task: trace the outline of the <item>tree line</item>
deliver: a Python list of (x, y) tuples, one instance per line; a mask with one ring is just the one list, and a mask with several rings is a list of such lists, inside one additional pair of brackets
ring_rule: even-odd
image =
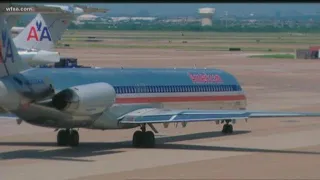
[(143, 24), (144, 23), (139, 24), (135, 23), (123, 23), (114, 25), (110, 24), (96, 24), (86, 23), (82, 25), (76, 25), (72, 23), (69, 27), (69, 29), (88, 30), (119, 30), (132, 31), (136, 30), (143, 31), (182, 31), (205, 32), (211, 32), (209, 31), (218, 32), (287, 32), (310, 33), (315, 33), (320, 32), (320, 26), (307, 27), (301, 26), (303, 27), (288, 27), (290, 26), (276, 27), (271, 25), (259, 26), (251, 26), (235, 25), (227, 27), (222, 25), (216, 24), (212, 26), (205, 26), (203, 27), (198, 24), (158, 24), (154, 23), (154, 24), (149, 23)]

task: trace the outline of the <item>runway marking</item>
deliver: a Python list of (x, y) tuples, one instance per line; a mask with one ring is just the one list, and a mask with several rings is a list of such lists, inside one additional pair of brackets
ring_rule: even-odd
[[(158, 146), (166, 149), (140, 149), (127, 152), (91, 157), (86, 159), (94, 160), (94, 162), (55, 161), (49, 161), (30, 164), (20, 165), (12, 167), (1, 167), (0, 172), (2, 179), (18, 179), (22, 177), (25, 179), (40, 179), (45, 176), (48, 180), (77, 178), (85, 176), (89, 176), (119, 172), (140, 169), (191, 162), (235, 156), (251, 154), (254, 152), (266, 152), (275, 153), (271, 151), (317, 145), (320, 144), (320, 139), (312, 137), (320, 137), (320, 132), (318, 128), (317, 130), (301, 131), (282, 134), (276, 134), (258, 137), (246, 137), (235, 139), (230, 139), (219, 141), (215, 141), (198, 144), (184, 143), (185, 147), (179, 144), (167, 144)], [(193, 148), (199, 150), (189, 150)], [(63, 153), (60, 155), (56, 155), (63, 157)], [(290, 153), (290, 151), (286, 151), (285, 153)], [(38, 156), (42, 156), (40, 152)], [(83, 171), (79, 171), (79, 169), (83, 169)]]

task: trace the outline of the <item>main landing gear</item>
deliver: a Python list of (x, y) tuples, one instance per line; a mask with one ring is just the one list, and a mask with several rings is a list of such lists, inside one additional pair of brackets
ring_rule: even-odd
[(65, 146), (70, 145), (68, 146), (74, 147), (79, 145), (79, 135), (78, 131), (70, 129), (65, 129), (67, 130), (59, 130), (58, 134), (57, 135), (57, 142), (58, 146)]
[(230, 120), (225, 120), (226, 124), (223, 125), (222, 133), (225, 134), (232, 134), (233, 132), (233, 128), (232, 124), (228, 124), (232, 121)]
[(154, 133), (151, 131), (146, 131), (146, 124), (144, 124), (140, 126), (141, 131), (135, 131), (135, 133), (133, 135), (132, 143), (133, 147), (152, 148), (155, 146), (155, 140)]

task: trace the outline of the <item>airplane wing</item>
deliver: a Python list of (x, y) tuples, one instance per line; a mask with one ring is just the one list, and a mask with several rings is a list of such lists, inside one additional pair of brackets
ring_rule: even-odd
[(163, 123), (186, 122), (193, 122), (210, 121), (242, 119), (255, 118), (264, 118), (297, 117), (320, 117), (320, 113), (295, 112), (278, 112), (258, 111), (236, 110), (180, 110), (166, 109), (148, 108), (144, 108), (146, 109), (141, 109), (133, 111), (118, 118), (120, 124), (131, 124), (154, 123)]

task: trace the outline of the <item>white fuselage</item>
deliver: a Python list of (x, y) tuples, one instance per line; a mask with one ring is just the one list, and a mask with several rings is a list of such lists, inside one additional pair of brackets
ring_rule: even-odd
[(11, 32), (12, 34), (16, 34), (16, 35), (20, 33), (24, 30), (25, 27), (12, 27)]
[(22, 60), (26, 62), (31, 66), (45, 65), (49, 64), (53, 64), (60, 61), (60, 56), (58, 52), (52, 52), (43, 50), (37, 51), (20, 50), (18, 52)]

